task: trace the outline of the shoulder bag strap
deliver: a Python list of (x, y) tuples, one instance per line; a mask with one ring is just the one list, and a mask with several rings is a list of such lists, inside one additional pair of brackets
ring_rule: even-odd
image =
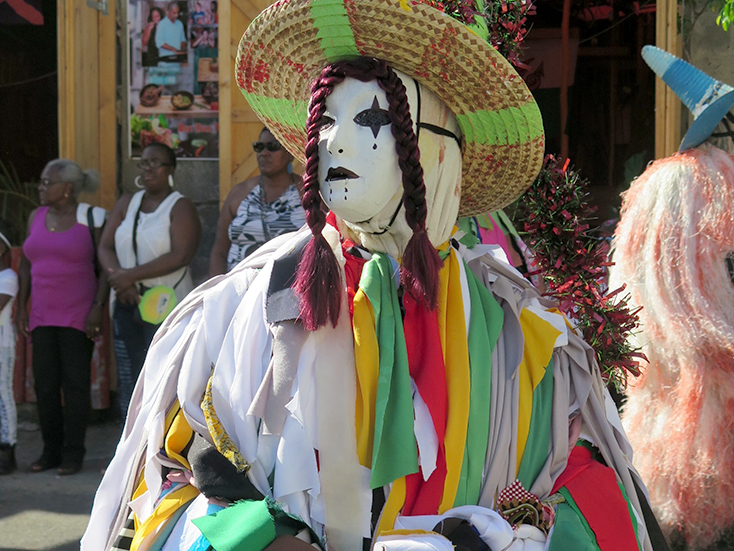
[(142, 197), (135, 215), (133, 224), (132, 237), (132, 246), (135, 258), (135, 264), (137, 265), (139, 264), (138, 259), (137, 234), (137, 230), (139, 222), (140, 215), (142, 204)]
[(95, 274), (99, 278), (99, 267), (97, 249), (97, 245), (95, 236), (95, 232), (93, 212), (93, 206), (89, 205), (87, 211), (87, 222), (89, 229), (91, 239), (93, 248), (93, 262)]

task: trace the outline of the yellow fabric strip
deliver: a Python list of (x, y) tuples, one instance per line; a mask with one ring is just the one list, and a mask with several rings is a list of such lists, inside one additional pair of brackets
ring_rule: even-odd
[[(443, 513), (453, 507), (461, 474), (468, 425), (470, 398), (470, 370), (468, 344), (459, 261), (453, 247), (440, 273), (441, 279), (439, 301), (439, 327), (441, 331), (446, 370), (448, 401), (448, 415), (446, 432), (444, 440), (445, 446), (447, 473), (439, 513)], [(445, 312), (445, 319), (442, 323), (441, 312)]]
[(382, 511), (380, 518), (376, 535), (380, 535), (385, 532), (393, 530), (397, 516), (404, 506), (406, 495), (406, 481), (405, 477), (401, 477), (394, 482)]
[(436, 532), (418, 529), (414, 530), (404, 529), (397, 529), (393, 530), (389, 530), (381, 533), (382, 536), (411, 535), (441, 535)]
[[(133, 494), (131, 501), (133, 501), (143, 495), (147, 490), (147, 485), (144, 478), (144, 468), (139, 475), (140, 479), (139, 485)], [(137, 531), (141, 523), (138, 517), (134, 513), (134, 527), (136, 531)]]
[(520, 323), (524, 338), (524, 347), (523, 358), (519, 367), (519, 402), (516, 475), (519, 471), (529, 433), (533, 401), (533, 392), (544, 376), (546, 368), (550, 363), (556, 339), (560, 332), (549, 323), (527, 309), (523, 309), (520, 315)]
[[(193, 437), (193, 431), (190, 427), (184, 416), (178, 400), (176, 400), (167, 414), (164, 424), (165, 429), (164, 448), (169, 458), (177, 460), (186, 470), (191, 470), (189, 462), (181, 454)], [(133, 495), (131, 501), (137, 499), (148, 491), (144, 476), (144, 468), (139, 474), (140, 481)], [(134, 515), (135, 531), (139, 529), (141, 523), (137, 515)]]
[(196, 497), (200, 493), (195, 487), (187, 485), (172, 492), (164, 497), (151, 515), (137, 528), (131, 544), (130, 551), (140, 551), (142, 545), (146, 545), (142, 548), (145, 549), (150, 542), (149, 536), (154, 535), (161, 526), (181, 507), (185, 505)]
[(360, 464), (365, 467), (371, 468), (373, 449), (375, 409), (379, 372), (379, 348), (375, 328), (375, 318), (373, 309), (369, 300), (362, 290), (358, 289), (353, 302), (353, 327), (355, 364), (357, 375), (357, 392), (355, 421), (357, 438), (357, 451)]
[(201, 408), (205, 418), (209, 432), (218, 451), (233, 464), (240, 473), (246, 473), (251, 467), (239, 450), (234, 442), (226, 431), (214, 409), (212, 392), (213, 376), (213, 372), (210, 377), (203, 397), (201, 403)]
[(439, 274), (439, 280), (438, 301), (437, 314), (441, 344), (441, 348), (444, 356), (444, 364), (447, 365), (446, 334), (447, 301), (448, 293), (449, 279), (450, 263), (447, 258), (444, 262)]
[(164, 448), (168, 457), (177, 461), (187, 470), (191, 470), (188, 460), (181, 454), (193, 438), (193, 431), (187, 421), (177, 401), (172, 409), (169, 413), (166, 420), (167, 430), (166, 436), (164, 442)]

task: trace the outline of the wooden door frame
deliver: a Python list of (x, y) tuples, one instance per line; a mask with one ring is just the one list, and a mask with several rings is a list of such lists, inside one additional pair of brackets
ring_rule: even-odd
[(115, 0), (109, 1), (109, 13), (104, 15), (94, 8), (87, 5), (86, 0), (57, 0), (58, 32), (58, 117), (59, 157), (71, 159), (79, 163), (83, 169), (94, 168), (100, 172), (102, 182), (99, 189), (94, 195), (83, 197), (85, 201), (110, 209), (116, 200), (118, 152), (117, 139), (116, 90), (117, 69), (116, 56), (117, 38), (116, 14), (117, 6)]
[(220, 208), (233, 186), (232, 179), (232, 92), (234, 69), (234, 65), (231, 61), (232, 49), (237, 47), (237, 42), (233, 40), (230, 22), (231, 6), (231, 0), (220, 0), (217, 7), (220, 24), (219, 25), (218, 57), (220, 70), (219, 71), (219, 186)]
[[(660, 78), (656, 76), (655, 105), (655, 158), (657, 159), (669, 156), (677, 151), (681, 141), (681, 118), (682, 104), (675, 94)], [(657, 0), (656, 13), (656, 46), (677, 56), (681, 55), (682, 44), (678, 30), (678, 5), (677, 0)]]

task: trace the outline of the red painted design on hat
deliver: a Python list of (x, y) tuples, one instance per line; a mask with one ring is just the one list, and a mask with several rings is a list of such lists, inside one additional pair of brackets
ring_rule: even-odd
[[(448, 27), (443, 30), (441, 39), (437, 42), (433, 42), (424, 50), (421, 61), (420, 66), (427, 69), (425, 70), (418, 69), (415, 76), (427, 78), (429, 73), (437, 74), (445, 81), (449, 80), (449, 75), (455, 74), (455, 38), (459, 32), (454, 28)], [(429, 72), (428, 68), (432, 68)]]
[(278, 135), (278, 140), (282, 143), (289, 143), (296, 146), (299, 150), (305, 148), (305, 133), (299, 133), (298, 131), (294, 131), (293, 127), (285, 125), (280, 122), (264, 116), (264, 121), (267, 127), (275, 131)]
[(501, 168), (505, 163), (501, 160), (496, 158), (493, 154), (485, 156), (484, 161), (491, 172), (495, 172)]
[[(264, 83), (269, 80), (269, 64), (260, 59), (255, 59), (251, 54), (254, 45), (250, 44), (241, 54), (237, 72), (237, 81), (238, 85), (249, 93), (254, 92), (253, 82)], [(264, 46), (259, 44), (261, 50)]]

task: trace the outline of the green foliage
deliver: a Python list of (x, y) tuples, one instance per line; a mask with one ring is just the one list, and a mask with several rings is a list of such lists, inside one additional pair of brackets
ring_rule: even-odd
[(716, 21), (719, 26), (721, 26), (724, 31), (728, 31), (729, 27), (734, 21), (734, 0), (714, 0), (712, 3), (712, 9), (719, 12)]
[(10, 234), (6, 236), (15, 247), (21, 245), (25, 237), (27, 220), (30, 214), (39, 204), (37, 189), (37, 184), (32, 182), (21, 182), (13, 165), (0, 162), (0, 215), (3, 221), (9, 226)]

